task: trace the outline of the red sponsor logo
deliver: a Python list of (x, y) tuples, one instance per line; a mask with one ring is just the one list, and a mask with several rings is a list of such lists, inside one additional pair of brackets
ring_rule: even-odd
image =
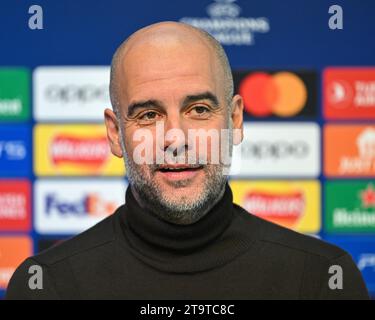
[(306, 105), (308, 96), (306, 86), (302, 79), (297, 75), (291, 72), (284, 71), (282, 72), (278, 72), (272, 75), (264, 72), (257, 72), (251, 73), (241, 80), (239, 87), (239, 93), (243, 98), (245, 111), (257, 117), (265, 117), (273, 115), (281, 117), (290, 117), (299, 113)]
[(0, 231), (29, 231), (31, 224), (31, 191), (30, 182), (26, 180), (0, 180)]
[(261, 191), (252, 191), (246, 195), (243, 203), (246, 210), (262, 218), (287, 227), (293, 227), (303, 214), (306, 204), (305, 198), (301, 192), (297, 192), (282, 194), (277, 194)]
[(350, 118), (361, 119), (375, 118), (375, 68), (328, 68), (324, 71), (323, 78), (324, 87), (323, 92), (324, 96), (323, 100), (324, 104), (324, 113), (327, 119), (346, 119)]
[(106, 137), (80, 137), (64, 135), (58, 135), (53, 138), (51, 145), (51, 157), (54, 165), (71, 165), (88, 166), (92, 168), (98, 168), (105, 164), (109, 157), (109, 149)]
[(360, 197), (362, 202), (362, 206), (365, 208), (375, 208), (375, 190), (372, 184), (369, 184), (366, 189), (360, 192)]

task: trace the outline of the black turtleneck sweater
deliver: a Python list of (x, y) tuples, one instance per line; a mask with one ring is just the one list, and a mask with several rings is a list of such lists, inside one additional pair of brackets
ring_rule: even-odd
[[(115, 213), (90, 229), (58, 245), (24, 261), (15, 272), (9, 284), (6, 297), (10, 299), (368, 299), (368, 294), (360, 273), (348, 254), (339, 248), (314, 238), (294, 232), (258, 218), (233, 203), (231, 189), (227, 184), (223, 197), (200, 221), (190, 225), (177, 225), (166, 222), (140, 207), (129, 188), (126, 193), (126, 203), (117, 209)], [(31, 290), (28, 285), (31, 276), (28, 272), (31, 265), (40, 265), (43, 271), (43, 289)], [(338, 264), (343, 270), (343, 289), (329, 289), (329, 267)]]

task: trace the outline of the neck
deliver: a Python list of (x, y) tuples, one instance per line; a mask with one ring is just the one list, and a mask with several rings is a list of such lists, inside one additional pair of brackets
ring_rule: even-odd
[(125, 206), (128, 213), (124, 216), (132, 232), (140, 239), (152, 246), (156, 246), (162, 249), (177, 251), (190, 251), (206, 244), (216, 237), (226, 228), (230, 221), (232, 216), (232, 193), (227, 183), (222, 195), (205, 215), (203, 218), (194, 223), (186, 225), (180, 225), (161, 219), (150, 210), (141, 206), (134, 196), (132, 191), (128, 189), (126, 193), (126, 201)]
[(189, 225), (195, 223), (204, 217), (222, 198), (225, 192), (225, 184), (223, 184), (221, 189), (217, 197), (213, 199), (205, 199), (204, 203), (200, 208), (183, 209), (179, 210), (175, 207), (165, 207), (162, 203), (158, 206), (154, 205), (152, 206), (146, 201), (147, 197), (145, 195), (142, 197), (134, 186), (135, 185), (130, 185), (130, 190), (132, 195), (138, 206), (144, 210), (146, 210), (157, 217), (169, 223), (180, 225)]
[(152, 212), (143, 206), (136, 200), (130, 187), (126, 190), (126, 202), (119, 215), (120, 223), (122, 230), (121, 235), (127, 248), (137, 258), (152, 267), (162, 271), (180, 273), (201, 271), (217, 267), (229, 261), (245, 250), (249, 244), (247, 240), (248, 235), (238, 231), (239, 220), (234, 218), (235, 212), (232, 193), (228, 183), (226, 183), (222, 195), (205, 215), (205, 216), (196, 222), (188, 225), (175, 224), (161, 219)]

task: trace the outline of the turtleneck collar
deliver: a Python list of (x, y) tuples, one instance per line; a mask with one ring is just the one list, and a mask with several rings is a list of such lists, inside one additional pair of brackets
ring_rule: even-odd
[(135, 198), (129, 186), (126, 192), (126, 201), (120, 216), (123, 235), (132, 253), (144, 262), (160, 270), (172, 272), (194, 272), (212, 268), (218, 265), (223, 264), (243, 250), (246, 243), (239, 234), (232, 232), (227, 232), (234, 219), (233, 196), (228, 183), (226, 183), (223, 196), (205, 216), (193, 224), (181, 225), (170, 223), (161, 219), (154, 214), (141, 207)]

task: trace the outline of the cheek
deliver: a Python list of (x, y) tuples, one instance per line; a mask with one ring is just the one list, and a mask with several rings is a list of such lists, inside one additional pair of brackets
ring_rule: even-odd
[(126, 134), (124, 138), (124, 144), (123, 142), (125, 149), (125, 150), (128, 155), (132, 154), (134, 147), (132, 143), (132, 140), (126, 137), (128, 136)]
[(196, 131), (196, 134), (189, 137), (191, 145), (191, 151), (196, 157), (196, 159), (202, 158), (207, 159), (209, 163), (214, 164), (219, 164), (221, 156), (221, 150), (223, 142), (222, 139), (227, 139), (228, 134), (228, 130), (225, 125), (225, 121), (220, 120), (214, 126), (212, 123), (208, 126), (203, 128), (201, 127), (197, 129), (202, 129), (202, 131)]
[(138, 165), (143, 166), (153, 164), (155, 163), (156, 145), (157, 139), (155, 135), (155, 128), (134, 128), (132, 131), (129, 127), (125, 136), (125, 142), (124, 140), (125, 147), (128, 157), (130, 157), (132, 161)]
[(133, 162), (135, 162), (134, 159), (134, 152), (139, 142), (134, 141), (133, 137), (134, 131), (128, 130), (124, 133), (124, 146), (127, 157)]

